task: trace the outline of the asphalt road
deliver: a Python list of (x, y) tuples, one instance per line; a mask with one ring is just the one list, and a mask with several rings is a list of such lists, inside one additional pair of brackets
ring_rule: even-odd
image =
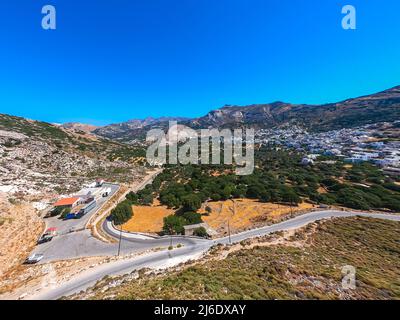
[[(92, 286), (106, 275), (111, 276), (126, 274), (142, 268), (158, 268), (172, 266), (196, 257), (207, 251), (210, 247), (216, 244), (226, 244), (230, 242), (229, 237), (227, 237), (211, 241), (207, 241), (194, 239), (190, 239), (190, 243), (179, 249), (175, 249), (172, 251), (163, 251), (149, 254), (145, 256), (114, 262), (90, 269), (64, 283), (54, 288), (47, 289), (36, 295), (25, 297), (28, 299), (39, 299), (48, 300), (55, 299), (75, 293), (88, 288)], [(344, 217), (361, 215), (368, 217), (400, 221), (400, 215), (378, 214), (353, 212), (331, 211), (322, 211), (309, 213), (274, 225), (247, 231), (231, 236), (231, 241), (234, 243), (247, 239), (266, 235), (278, 231), (296, 229), (318, 220), (336, 217)], [(124, 243), (134, 247), (146, 246), (150, 244), (157, 246), (166, 242), (156, 243), (152, 240), (124, 239)], [(164, 241), (169, 239), (161, 239)]]

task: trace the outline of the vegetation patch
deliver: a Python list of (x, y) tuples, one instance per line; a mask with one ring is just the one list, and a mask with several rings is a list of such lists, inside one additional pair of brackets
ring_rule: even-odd
[[(249, 249), (244, 249), (231, 253), (223, 260), (210, 259), (168, 274), (154, 275), (142, 275), (139, 279), (123, 284), (119, 287), (110, 289), (102, 293), (98, 292), (92, 297), (96, 299), (112, 298), (121, 299), (324, 299), (400, 299), (400, 223), (391, 221), (358, 217), (337, 219), (316, 223), (314, 228), (305, 228), (292, 237), (294, 242), (302, 238), (303, 246), (287, 245), (256, 246)], [(342, 267), (348, 265), (354, 266), (356, 270), (356, 290), (342, 289)]]

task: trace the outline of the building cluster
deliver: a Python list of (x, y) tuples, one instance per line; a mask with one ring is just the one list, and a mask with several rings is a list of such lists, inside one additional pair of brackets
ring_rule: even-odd
[[(387, 173), (393, 175), (400, 175), (400, 140), (385, 136), (385, 130), (388, 124), (376, 124), (356, 128), (335, 130), (324, 132), (310, 132), (304, 129), (294, 125), (289, 127), (277, 129), (262, 129), (257, 133), (256, 142), (263, 144), (270, 144), (290, 148), (308, 154), (302, 160), (302, 164), (307, 165), (313, 164), (318, 156), (335, 156), (341, 158), (346, 162), (353, 163), (371, 162), (382, 168)], [(400, 122), (395, 122), (394, 125), (400, 125)], [(392, 128), (393, 124), (389, 127)]]
[(71, 219), (78, 218), (84, 215), (89, 212), (96, 207), (97, 203), (96, 198), (100, 197), (107, 197), (111, 192), (111, 187), (103, 187), (104, 180), (98, 179), (93, 183), (88, 185), (83, 189), (79, 191), (76, 195), (69, 197), (65, 197), (60, 199), (53, 204), (53, 208), (61, 210), (68, 209), (68, 213), (65, 219)]

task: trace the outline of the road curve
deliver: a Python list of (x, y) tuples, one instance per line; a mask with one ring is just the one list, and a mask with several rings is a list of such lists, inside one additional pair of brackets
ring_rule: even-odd
[[(85, 271), (61, 285), (54, 288), (47, 288), (37, 294), (25, 297), (25, 299), (31, 299), (50, 300), (73, 294), (87, 289), (92, 286), (106, 275), (110, 276), (123, 275), (142, 268), (159, 268), (172, 266), (188, 260), (199, 257), (211, 247), (216, 244), (226, 244), (230, 243), (229, 236), (211, 241), (204, 241), (200, 242), (196, 240), (191, 244), (189, 243), (182, 248), (171, 251), (162, 251), (130, 259), (113, 262)], [(337, 217), (363, 216), (367, 217), (391, 220), (400, 222), (400, 215), (381, 214), (339, 211), (330, 211), (311, 212), (277, 224), (247, 231), (237, 234), (231, 236), (231, 242), (236, 243), (246, 239), (262, 236), (275, 232), (300, 228), (308, 224), (319, 220)], [(152, 240), (141, 240), (135, 239), (134, 242), (150, 244)]]

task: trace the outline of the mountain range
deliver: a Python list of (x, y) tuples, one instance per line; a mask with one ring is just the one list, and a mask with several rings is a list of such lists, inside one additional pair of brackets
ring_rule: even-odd
[(177, 121), (181, 124), (195, 129), (206, 128), (236, 128), (241, 127), (266, 128), (275, 128), (294, 124), (299, 125), (312, 131), (325, 131), (343, 128), (349, 128), (368, 124), (400, 120), (400, 86), (398, 86), (378, 93), (334, 103), (320, 105), (294, 104), (282, 102), (276, 102), (265, 104), (257, 104), (246, 106), (235, 106), (227, 105), (219, 109), (211, 111), (203, 117), (191, 119), (183, 118), (147, 118), (143, 120), (136, 119), (121, 123), (109, 125), (94, 129), (94, 133), (100, 136), (121, 141), (127, 141), (144, 138), (147, 131), (154, 128), (168, 129), (169, 121)]

